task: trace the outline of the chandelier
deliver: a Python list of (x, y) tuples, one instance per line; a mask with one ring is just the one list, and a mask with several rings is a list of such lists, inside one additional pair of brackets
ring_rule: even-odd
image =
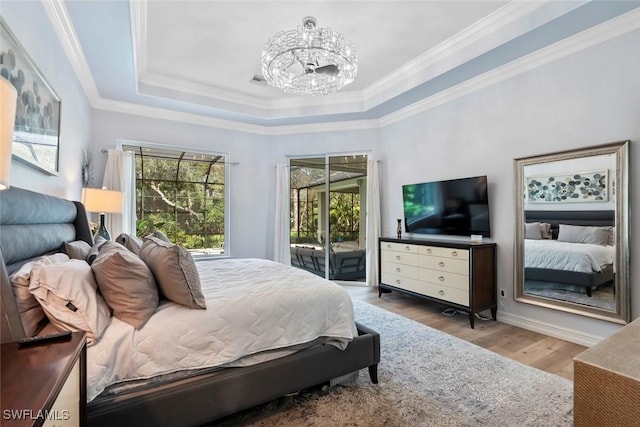
[(337, 91), (354, 80), (357, 73), (357, 55), (355, 47), (341, 34), (329, 28), (316, 28), (316, 18), (306, 16), (296, 30), (282, 31), (267, 40), (262, 52), (262, 72), (268, 84), (281, 89), (288, 93), (307, 95), (329, 94)]

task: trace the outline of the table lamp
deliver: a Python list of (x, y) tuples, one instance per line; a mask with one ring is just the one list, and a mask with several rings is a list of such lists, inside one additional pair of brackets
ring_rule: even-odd
[(0, 77), (0, 191), (9, 188), (11, 160), (12, 154), (13, 133), (15, 122), (16, 106), (17, 92), (15, 88), (9, 81), (4, 78)]
[(95, 188), (83, 188), (82, 197), (82, 201), (88, 212), (96, 212), (100, 214), (100, 225), (94, 236), (94, 239), (100, 236), (107, 240), (111, 239), (109, 232), (105, 224), (105, 213), (121, 213), (123, 206), (123, 193), (120, 191), (107, 190), (105, 186), (101, 189)]

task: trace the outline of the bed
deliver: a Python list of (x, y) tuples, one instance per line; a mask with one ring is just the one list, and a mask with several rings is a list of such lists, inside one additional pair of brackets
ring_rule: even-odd
[(551, 289), (583, 293), (590, 297), (593, 291), (599, 287), (612, 284), (614, 279), (614, 262), (615, 256), (614, 237), (615, 233), (614, 224), (615, 213), (610, 211), (540, 211), (529, 210), (525, 212), (525, 291), (537, 289)]
[[(142, 371), (141, 378), (126, 377), (126, 382), (120, 381), (121, 373), (105, 375), (110, 378), (103, 384), (88, 384), (87, 422), (93, 426), (122, 425), (184, 426), (199, 425), (276, 398), (367, 368), (372, 382), (377, 384), (377, 365), (380, 359), (379, 336), (375, 331), (354, 322), (351, 317), (350, 339), (343, 326), (327, 326), (329, 330), (291, 342), (279, 342), (288, 334), (289, 321), (276, 327), (266, 323), (262, 330), (270, 341), (251, 348), (245, 358), (231, 352), (235, 346), (216, 341), (218, 337), (207, 340), (206, 355), (222, 354), (228, 363), (198, 363), (194, 366), (186, 364), (176, 372), (163, 371), (156, 375), (143, 370), (157, 361), (142, 360), (132, 371)], [(93, 245), (86, 214), (82, 204), (13, 187), (0, 193), (0, 256), (2, 304), (2, 342), (23, 338), (26, 334), (19, 304), (9, 277), (33, 258), (59, 251), (64, 243), (83, 241), (89, 246)], [(309, 273), (264, 260), (226, 260), (203, 263), (197, 269), (212, 268), (214, 279), (224, 277), (224, 283), (216, 288), (216, 282), (203, 276), (203, 290), (208, 310), (192, 310), (163, 300), (147, 323), (134, 334), (152, 333), (154, 329), (167, 331), (174, 317), (161, 317), (167, 312), (185, 313), (181, 321), (193, 316), (201, 324), (215, 323), (216, 317), (232, 299), (219, 306), (210, 305), (223, 293), (232, 294), (229, 280), (244, 275), (237, 270), (247, 262), (253, 272), (255, 289), (263, 288), (255, 273), (265, 269), (282, 270), (301, 282), (278, 286), (293, 295), (303, 291), (305, 281), (322, 280)], [(133, 329), (112, 318), (101, 337), (88, 348), (88, 371), (92, 363), (108, 367), (110, 359), (109, 344), (118, 347), (118, 354), (127, 348), (125, 344), (136, 340), (129, 335)], [(282, 310), (281, 319), (296, 311), (309, 311), (307, 306), (300, 309), (285, 304), (286, 294), (277, 294), (278, 307), (273, 309), (268, 306), (254, 309), (259, 318), (265, 312)], [(186, 355), (169, 358), (169, 364), (191, 358), (191, 352), (185, 351)], [(209, 335), (191, 327), (179, 333)], [(264, 293), (255, 304), (267, 303)], [(207, 292), (216, 292), (216, 298), (207, 298)], [(249, 347), (262, 338), (247, 341)], [(165, 338), (177, 342), (180, 338), (169, 336)], [(103, 378), (94, 372), (87, 377)], [(148, 337), (140, 342), (157, 342)], [(252, 323), (262, 324), (264, 319), (260, 318)], [(283, 332), (269, 334), (268, 329)], [(326, 282), (327, 289), (334, 285)], [(331, 300), (326, 305), (336, 305)], [(133, 361), (138, 357), (128, 356)]]

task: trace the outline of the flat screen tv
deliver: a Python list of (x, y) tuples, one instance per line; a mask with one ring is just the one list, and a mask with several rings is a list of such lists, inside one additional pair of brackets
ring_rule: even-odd
[(404, 185), (403, 186), (403, 202), (405, 226), (406, 233), (415, 233), (453, 235), (464, 235), (469, 236), (473, 234), (490, 237), (490, 225), (487, 180), (486, 176), (464, 178)]

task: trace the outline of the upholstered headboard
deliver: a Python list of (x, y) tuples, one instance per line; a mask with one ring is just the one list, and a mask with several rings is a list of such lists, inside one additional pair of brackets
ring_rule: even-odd
[(93, 241), (85, 209), (81, 203), (66, 200), (14, 187), (0, 192), (0, 288), (1, 294), (0, 315), (2, 321), (1, 340), (6, 342), (21, 338), (25, 335), (10, 282), (9, 275), (30, 259), (49, 253), (60, 251), (64, 242), (83, 240), (92, 245)]

